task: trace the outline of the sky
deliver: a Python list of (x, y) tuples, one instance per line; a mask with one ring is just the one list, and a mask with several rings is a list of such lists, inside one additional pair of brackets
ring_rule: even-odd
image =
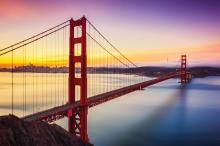
[(201, 65), (220, 66), (220, 0), (107, 0), (51, 0), (0, 0), (0, 48), (6, 47), (18, 41), (26, 38), (71, 18), (78, 19), (84, 15), (119, 49), (129, 58), (138, 65), (162, 65), (175, 64), (180, 58), (180, 54), (187, 54), (188, 60), (192, 65)]

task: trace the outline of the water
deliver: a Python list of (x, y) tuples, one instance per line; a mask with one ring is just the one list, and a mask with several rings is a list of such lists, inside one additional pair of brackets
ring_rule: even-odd
[[(191, 83), (184, 87), (181, 87), (177, 79), (171, 79), (155, 85), (148, 87), (144, 90), (138, 91), (128, 94), (116, 99), (89, 109), (88, 118), (88, 128), (90, 141), (96, 146), (220, 146), (220, 140), (220, 77), (206, 77), (208, 78), (194, 79)], [(5, 81), (8, 75), (4, 74), (1, 74), (1, 79), (3, 76), (5, 80), (2, 79), (0, 83), (1, 96), (0, 106), (1, 110), (1, 115), (10, 111), (9, 101), (3, 97), (9, 97), (8, 93), (10, 86), (9, 82)], [(67, 127), (67, 119), (63, 119), (57, 122), (57, 123), (65, 128)], [(123, 80), (123, 76), (115, 78), (114, 82), (121, 81)], [(20, 114), (22, 114), (22, 108), (16, 107)], [(51, 88), (49, 84), (47, 88)], [(40, 86), (38, 90), (42, 90)], [(7, 106), (3, 106), (1, 105), (9, 105)], [(30, 111), (32, 110), (30, 106)]]
[(89, 115), (89, 128), (90, 140), (97, 146), (156, 146), (211, 146), (213, 145), (220, 146), (220, 117), (219, 119), (220, 111), (220, 77), (207, 77), (209, 78), (198, 79), (194, 79), (190, 84), (185, 87), (180, 87), (180, 86), (175, 79), (166, 81), (156, 85), (147, 88), (143, 91), (137, 91), (102, 105), (96, 107), (90, 110)]

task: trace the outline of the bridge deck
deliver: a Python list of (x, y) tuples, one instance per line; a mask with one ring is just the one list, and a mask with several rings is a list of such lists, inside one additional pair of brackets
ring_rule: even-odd
[[(150, 80), (125, 87), (115, 90), (105, 93), (94, 96), (87, 99), (87, 103), (85, 106), (92, 107), (96, 105), (100, 104), (118, 97), (129, 93), (134, 91), (139, 90), (146, 87), (163, 81), (176, 77), (180, 76), (182, 74), (177, 72), (178, 73), (174, 73), (159, 77), (155, 79)], [(66, 116), (69, 109), (75, 109), (81, 107), (79, 106), (83, 106), (78, 100), (77, 102), (76, 102), (72, 104), (67, 104), (49, 109), (47, 110), (36, 113), (23, 117), (24, 120), (29, 121), (38, 121), (43, 120), (49, 122), (51, 122), (62, 118)]]

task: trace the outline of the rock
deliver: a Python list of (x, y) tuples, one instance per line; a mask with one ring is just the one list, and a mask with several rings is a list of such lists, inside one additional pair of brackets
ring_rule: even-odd
[(48, 124), (45, 122), (27, 122), (12, 115), (8, 115), (10, 116), (0, 116), (0, 145), (3, 146), (94, 146), (91, 144), (87, 144), (85, 143), (80, 139), (67, 131), (61, 127), (55, 124)]

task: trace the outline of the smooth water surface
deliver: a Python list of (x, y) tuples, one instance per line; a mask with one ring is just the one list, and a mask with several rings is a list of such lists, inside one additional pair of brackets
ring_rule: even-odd
[[(146, 89), (134, 92), (108, 102), (89, 109), (88, 118), (88, 127), (90, 142), (97, 146), (220, 146), (220, 140), (220, 77), (206, 77), (208, 78), (193, 79), (190, 83), (185, 86), (181, 86), (176, 79), (171, 79), (146, 88)], [(49, 79), (46, 86), (41, 79), (41, 75), (36, 77), (37, 82), (35, 87), (26, 87), (30, 93), (26, 93), (27, 102), (30, 105), (25, 114), (46, 108), (50, 105), (50, 101), (53, 105), (65, 103), (67, 99), (67, 88), (62, 84), (67, 82), (58, 78), (56, 83), (60, 83), (60, 85), (54, 86), (54, 80), (50, 80), (51, 75), (47, 75)], [(11, 112), (10, 83), (10, 73), (1, 73), (0, 90), (1, 91), (0, 110), (0, 114), (6, 114)], [(24, 88), (19, 89), (22, 86), (21, 75), (16, 75), (17, 81), (16, 80), (18, 89), (14, 93), (20, 98), (16, 101), (21, 104), (14, 107), (17, 114), (21, 116), (24, 114), (22, 104), (22, 95), (18, 95)], [(123, 75), (116, 77), (112, 76), (113, 79), (111, 83), (113, 86), (117, 84), (125, 82)], [(36, 106), (34, 110), (32, 106), (33, 99), (27, 96), (31, 96), (33, 92), (37, 92), (42, 93), (35, 101)], [(67, 119), (66, 118), (56, 122), (63, 127), (67, 129)], [(58, 94), (65, 94), (61, 99), (57, 99), (55, 104), (53, 97)], [(90, 90), (101, 85), (92, 86), (94, 87), (89, 87)], [(54, 89), (59, 89), (58, 93), (54, 93), (53, 90), (58, 91)], [(30, 76), (29, 82), (31, 83), (32, 77)], [(137, 77), (133, 79), (137, 83)], [(96, 75), (97, 79), (100, 75)]]
[(89, 115), (89, 128), (90, 140), (97, 146), (174, 146), (220, 146), (220, 140), (220, 78), (218, 77), (207, 77), (209, 78), (195, 79), (189, 84), (184, 87), (182, 87), (178, 84), (176, 79), (169, 80), (153, 86), (149, 87), (142, 91), (137, 91), (102, 105), (96, 107), (90, 110)]

